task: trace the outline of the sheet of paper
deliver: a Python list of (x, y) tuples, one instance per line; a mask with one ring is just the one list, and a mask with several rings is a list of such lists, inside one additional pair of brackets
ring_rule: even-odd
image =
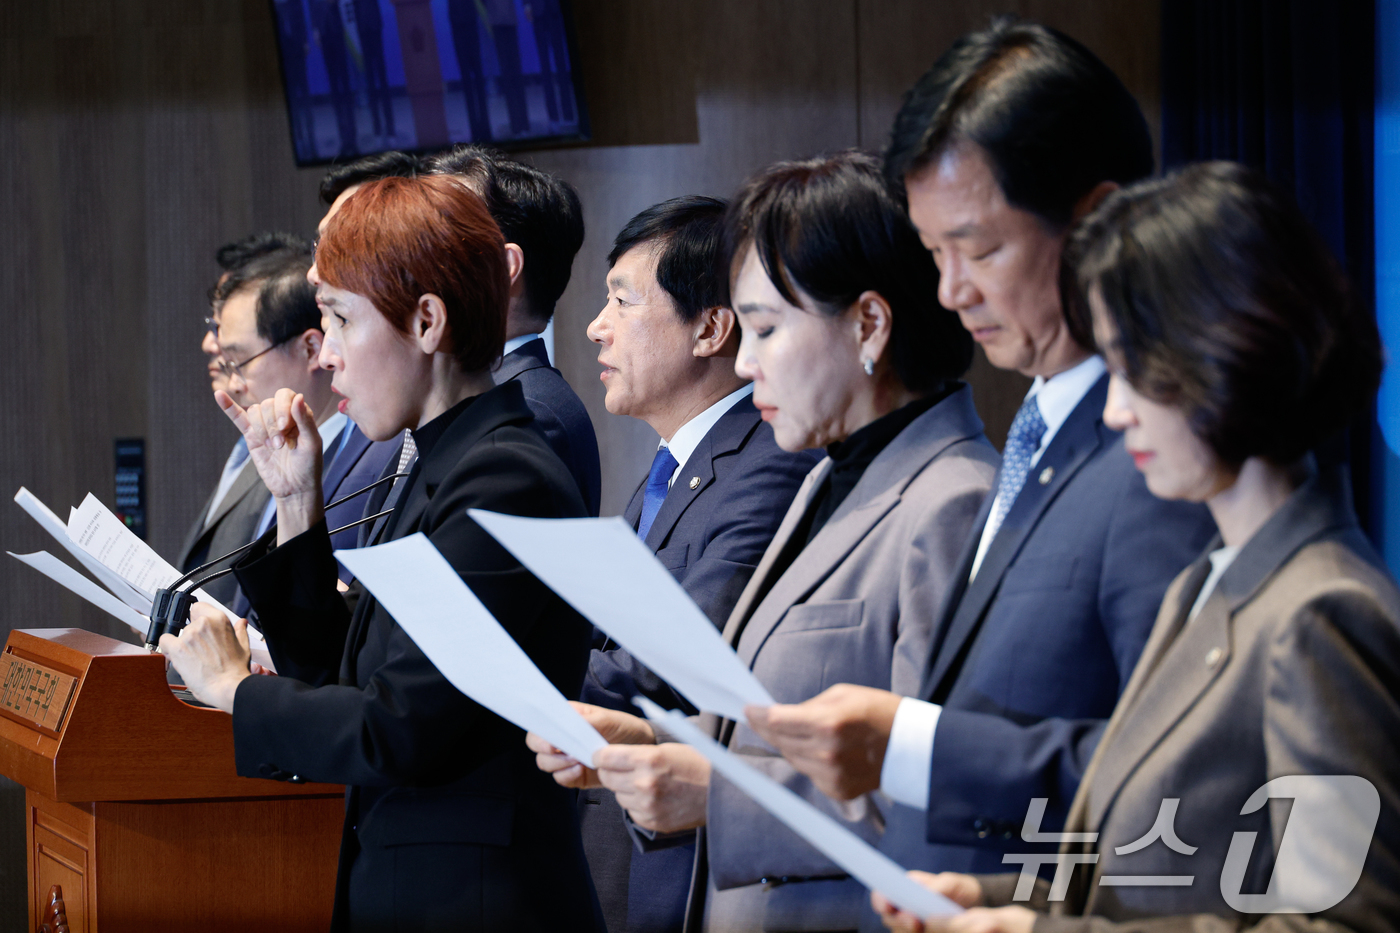
[(532, 572), (626, 650), (688, 698), (698, 708), (742, 721), (744, 705), (772, 705), (771, 696), (723, 639), (722, 635), (625, 521), (617, 517), (598, 519), (541, 519), (517, 517), (473, 509), (468, 513)]
[[(138, 537), (114, 514), (90, 492), (70, 517), (67, 534), (82, 549), (150, 598), (156, 589), (168, 587), (181, 577), (181, 573)], [(232, 619), (234, 614), (211, 597), (202, 588), (194, 591), (198, 600), (213, 606)]]
[(663, 709), (645, 697), (639, 696), (633, 700), (651, 720), (662, 725), (670, 735), (692, 746), (709, 760), (714, 768), (772, 814), (868, 888), (880, 892), (902, 909), (926, 918), (950, 916), (964, 911), (956, 903), (910, 879), (903, 868), (810, 803), (745, 763), (699, 729), (680, 713)]
[(149, 626), (149, 619), (97, 585), (47, 551), (22, 555), (6, 551), (12, 556), (43, 574), (84, 599), (128, 625), (140, 635), (146, 636)]
[(427, 538), (421, 532), (380, 546), (334, 552), (337, 559), (375, 596), (449, 682), (464, 694), (518, 726), (538, 734), (579, 761), (591, 763), (595, 752), (606, 744), (601, 735), (581, 717), (484, 606)]
[(21, 487), (13, 499), (91, 573), (129, 607), (144, 615), (151, 611), (151, 597), (138, 591), (119, 576), (74, 544), (68, 535), (67, 528), (61, 519), (25, 488)]

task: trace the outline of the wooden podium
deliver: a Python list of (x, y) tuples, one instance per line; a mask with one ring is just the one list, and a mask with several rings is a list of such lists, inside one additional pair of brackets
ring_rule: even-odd
[(26, 787), (29, 928), (37, 929), (51, 884), (61, 884), (72, 933), (184, 930), (326, 931), (329, 927), (343, 810), (343, 789), (337, 785), (288, 783), (237, 777), (230, 715), (180, 702), (167, 684), (163, 657), (80, 629), (13, 631), (0, 657), (0, 772)]

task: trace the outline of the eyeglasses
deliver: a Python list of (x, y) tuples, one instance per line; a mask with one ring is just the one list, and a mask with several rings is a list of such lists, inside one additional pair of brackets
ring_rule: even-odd
[(220, 324), (218, 318), (211, 316), (203, 319), (205, 325), (208, 332), (217, 336)]
[(287, 341), (283, 341), (272, 345), (240, 362), (233, 362), (224, 357), (220, 357), (216, 364), (222, 373), (227, 377), (237, 376), (241, 379), (246, 379), (240, 369), (258, 358), (272, 351)]

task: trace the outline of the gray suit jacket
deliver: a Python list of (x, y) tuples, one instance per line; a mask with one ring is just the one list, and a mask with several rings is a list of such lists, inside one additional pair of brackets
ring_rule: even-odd
[[(781, 551), (801, 521), (832, 462), (824, 459), (808, 476), (725, 627), (725, 636), (779, 703), (798, 703), (837, 683), (868, 685), (908, 695), (918, 692), (935, 620), (951, 586), (960, 552), (995, 475), (999, 459), (983, 432), (965, 385), (910, 424), (873, 461), (851, 493), (756, 606), (755, 600)], [(843, 871), (717, 774), (710, 785), (706, 827), (691, 895), (692, 930), (703, 898), (710, 929), (852, 929), (866, 894)], [(883, 817), (870, 797), (843, 806), (828, 799), (744, 724), (709, 719), (714, 734), (750, 763), (873, 842), (883, 828)], [(784, 878), (790, 883), (771, 886), (760, 881)]]
[[(252, 540), (270, 495), (250, 457), (220, 503), (206, 528), (206, 520), (213, 497), (212, 493), (188, 532), (175, 565), (183, 572), (230, 552)], [(237, 579), (229, 573), (204, 587), (210, 596), (227, 606), (233, 600), (238, 589)]]
[[(1310, 480), (1245, 544), (1193, 621), (1185, 621), (1210, 568), (1205, 557), (1180, 574), (1167, 593), (1153, 632), (1073, 802), (1066, 831), (1098, 833), (1097, 842), (1067, 844), (1063, 852), (1099, 856), (1090, 869), (1080, 865), (1065, 901), (1047, 906), (1044, 881), (1035, 900), (1054, 911), (1035, 925), (1040, 931), (1142, 929), (1134, 919), (1155, 916), (1154, 931), (1257, 928), (1261, 930), (1346, 929), (1391, 933), (1400, 928), (1400, 639), (1400, 590), (1356, 524), (1346, 483), (1332, 469)], [(1341, 903), (1312, 915), (1241, 913), (1230, 906), (1221, 891), (1262, 893), (1269, 888), (1276, 853), (1290, 833), (1310, 860), (1309, 880), (1335, 856), (1344, 809), (1334, 801), (1322, 807), (1322, 826), (1305, 817), (1306, 801), (1277, 797), (1245, 815), (1246, 801), (1267, 782), (1288, 775), (1357, 775), (1379, 791), (1381, 812), (1360, 879)], [(1157, 820), (1164, 798), (1179, 800), (1173, 828), (1190, 855), (1158, 840), (1126, 854), (1116, 851), (1146, 836)], [(1105, 884), (1105, 877), (1125, 875), (1185, 876), (1192, 880), (1182, 887)], [(1240, 878), (1222, 879), (1232, 842), (1249, 854)], [(1009, 880), (1001, 875), (987, 883), (989, 900), (1010, 900)], [(1235, 842), (1235, 834), (1253, 832), (1254, 839)], [(1300, 886), (1282, 884), (1295, 896)]]

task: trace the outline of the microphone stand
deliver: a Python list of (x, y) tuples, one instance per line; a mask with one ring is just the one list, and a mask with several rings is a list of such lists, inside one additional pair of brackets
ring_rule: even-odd
[[(196, 600), (194, 592), (210, 582), (233, 572), (233, 565), (202, 577), (184, 589), (179, 588), (194, 577), (222, 563), (239, 557), (269, 540), (276, 529), (272, 528), (253, 541), (187, 572), (168, 587), (155, 590), (145, 646), (149, 651), (156, 651), (161, 634), (179, 635), (189, 620), (189, 608)], [(326, 512), (384, 483), (408, 476), (409, 472), (398, 472), (381, 478), (325, 506)], [(389, 509), (347, 524), (327, 533), (332, 535), (390, 514), (394, 509)]]

